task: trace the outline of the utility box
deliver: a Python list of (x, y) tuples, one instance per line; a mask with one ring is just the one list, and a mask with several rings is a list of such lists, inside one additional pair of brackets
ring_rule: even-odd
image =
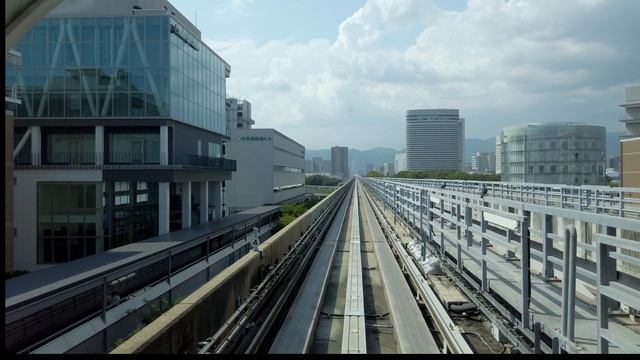
[(501, 343), (507, 343), (508, 341), (507, 339), (495, 324), (492, 323), (491, 328), (491, 333), (495, 340)]

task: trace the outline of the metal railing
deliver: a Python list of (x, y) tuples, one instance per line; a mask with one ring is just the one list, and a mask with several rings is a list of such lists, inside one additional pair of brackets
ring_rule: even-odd
[(530, 204), (582, 211), (621, 217), (628, 217), (640, 219), (640, 188), (624, 188), (620, 187), (614, 188), (603, 186), (579, 186), (546, 184), (467, 181), (419, 179), (402, 179), (391, 178), (382, 180), (388, 183), (394, 183), (412, 185), (418, 187), (433, 189), (439, 191), (481, 195), (486, 187), (486, 198), (491, 197)]
[[(570, 352), (584, 351), (586, 343), (594, 346), (596, 342), (583, 341), (573, 334), (575, 323), (571, 308), (575, 305), (575, 277), (597, 288), (598, 324), (597, 351), (607, 353), (610, 342), (626, 352), (639, 352), (640, 338), (632, 335), (618, 323), (614, 329), (610, 329), (609, 304), (616, 303), (628, 304), (632, 309), (640, 310), (637, 273), (620, 275), (622, 263), (640, 266), (640, 258), (631, 254), (640, 252), (640, 242), (622, 238), (622, 236), (640, 238), (640, 224), (638, 203), (640, 188), (613, 188), (590, 186), (558, 186), (543, 184), (516, 184), (458, 181), (397, 179), (368, 179), (364, 182), (390, 207), (395, 217), (403, 219), (420, 234), (418, 238), (426, 245), (432, 246), (447, 263), (451, 262), (457, 274), (471, 284), (482, 298), (488, 301), (516, 326), (533, 341), (540, 341), (540, 336), (534, 337), (536, 330), (543, 333), (554, 342), (548, 346), (555, 352), (563, 350)], [(568, 283), (574, 285), (563, 290), (570, 295), (555, 297), (554, 302), (562, 305), (562, 331), (554, 330), (552, 325), (536, 318), (530, 307), (533, 275), (528, 264), (534, 259), (542, 265), (541, 279), (554, 279), (554, 270), (560, 270)], [(569, 254), (574, 257), (576, 247), (598, 253), (596, 261), (580, 258), (580, 263), (570, 262), (561, 249), (553, 246), (555, 241), (568, 242), (575, 237), (576, 224), (562, 228), (553, 218), (564, 218), (572, 224), (575, 220), (596, 225), (583, 228), (579, 241), (574, 240)], [(520, 287), (513, 295), (493, 287), (487, 273), (518, 274), (513, 279)], [(586, 231), (592, 234), (591, 244), (586, 243)], [(513, 268), (510, 261), (519, 261), (521, 266)], [(531, 234), (538, 240), (532, 245)], [(534, 215), (542, 221), (535, 224)]]
[(165, 169), (198, 168), (215, 169), (227, 171), (236, 171), (237, 167), (235, 160), (190, 154), (180, 154), (169, 160), (169, 165), (160, 165), (160, 160), (165, 155), (161, 153), (107, 153), (105, 158), (104, 154), (93, 152), (57, 152), (49, 154), (21, 152), (14, 160), (14, 166), (18, 169), (24, 168), (47, 169)]

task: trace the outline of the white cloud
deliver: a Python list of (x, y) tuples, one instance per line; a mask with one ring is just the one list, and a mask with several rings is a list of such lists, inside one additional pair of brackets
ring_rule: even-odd
[[(633, 32), (640, 9), (640, 0), (616, 0), (545, 1), (537, 0), (470, 0), (466, 9), (460, 12), (446, 12), (423, 0), (370, 0), (341, 24), (336, 39), (318, 39), (307, 42), (273, 40), (259, 47), (251, 40), (221, 41), (208, 40), (209, 45), (231, 64), (232, 73), (228, 83), (229, 92), (252, 102), (258, 127), (275, 127), (312, 149), (339, 144), (362, 148), (377, 146), (404, 147), (404, 113), (410, 108), (455, 107), (467, 118), (467, 136), (487, 138), (496, 134), (505, 125), (530, 121), (581, 121), (619, 128), (616, 120), (624, 86), (640, 81), (640, 43)], [(414, 27), (420, 28), (411, 44), (402, 48), (388, 46), (388, 40), (398, 33)]]

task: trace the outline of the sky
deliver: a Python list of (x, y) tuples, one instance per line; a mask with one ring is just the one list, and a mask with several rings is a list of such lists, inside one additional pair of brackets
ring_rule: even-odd
[(231, 65), (231, 76), (227, 81), (227, 95), (250, 101), (256, 127), (277, 129), (310, 149), (327, 148), (336, 145), (365, 149), (381, 146), (403, 149), (405, 138), (405, 115), (407, 109), (456, 108), (466, 120), (466, 138), (494, 138), (505, 126), (533, 122), (571, 121), (607, 126), (608, 131), (624, 131), (621, 122), (625, 86), (640, 85), (639, 0), (253, 0), (173, 0), (173, 4), (202, 31), (202, 39)]

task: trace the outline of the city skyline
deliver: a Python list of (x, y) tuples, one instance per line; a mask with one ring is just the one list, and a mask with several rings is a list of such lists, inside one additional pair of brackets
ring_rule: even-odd
[[(624, 112), (618, 105), (626, 87), (636, 84), (639, 75), (633, 60), (640, 55), (640, 45), (626, 29), (631, 28), (640, 3), (636, 1), (589, 1), (540, 3), (533, 1), (453, 1), (379, 1), (333, 2), (328, 6), (305, 1), (295, 5), (283, 0), (259, 1), (242, 0), (224, 1), (209, 11), (203, 2), (192, 0), (175, 4), (194, 23), (196, 10), (204, 41), (234, 66), (228, 85), (230, 95), (253, 99), (255, 118), (268, 127), (285, 128), (310, 149), (328, 148), (338, 142), (362, 149), (380, 146), (401, 149), (404, 138), (402, 130), (405, 110), (424, 108), (458, 108), (467, 121), (467, 138), (487, 139), (495, 136), (506, 125), (536, 122), (574, 121), (606, 126), (609, 132), (623, 131), (623, 127), (617, 120)], [(225, 25), (238, 23), (248, 24), (242, 27)], [(455, 23), (456, 32), (448, 30)]]

